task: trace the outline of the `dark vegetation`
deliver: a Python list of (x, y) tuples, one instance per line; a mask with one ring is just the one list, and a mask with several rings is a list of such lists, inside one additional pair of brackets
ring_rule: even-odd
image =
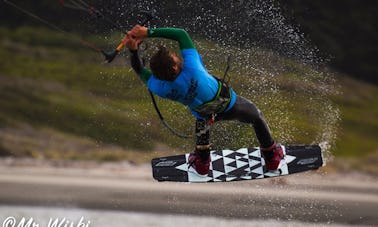
[[(376, 43), (378, 35), (376, 15), (378, 14), (378, 5), (376, 1), (362, 1), (348, 0), (340, 2), (336, 1), (326, 1), (296, 0), (282, 1), (274, 0), (264, 1), (260, 0), (250, 1), (186, 1), (182, 3), (170, 0), (151, 2), (143, 2), (135, 0), (125, 2), (121, 1), (111, 1), (98, 0), (90, 2), (115, 22), (119, 23), (125, 30), (142, 19), (137, 13), (139, 10), (152, 9), (157, 10), (157, 17), (151, 25), (156, 26), (169, 26), (177, 24), (187, 29), (192, 33), (196, 33), (214, 41), (243, 46), (247, 45), (262, 46), (273, 50), (289, 57), (300, 58), (305, 57), (296, 51), (298, 43), (290, 41), (291, 32), (283, 31), (276, 32), (273, 23), (280, 22), (281, 18), (275, 15), (283, 14), (284, 22), (294, 24), (293, 29), (305, 34), (307, 40), (321, 50), (316, 53), (322, 59), (329, 59), (332, 66), (350, 76), (376, 84), (377, 80), (378, 67), (375, 60), (378, 51)], [(46, 19), (70, 31), (75, 30), (81, 32), (109, 34), (109, 32), (117, 30), (100, 18), (92, 17), (80, 11), (63, 9), (57, 1), (42, 0), (35, 2), (23, 2), (19, 4)], [(37, 24), (31, 19), (0, 2), (0, 24), (9, 27), (24, 25)], [(271, 3), (280, 7), (271, 9)], [(264, 20), (269, 23), (262, 23)], [(268, 20), (273, 18), (273, 22)]]

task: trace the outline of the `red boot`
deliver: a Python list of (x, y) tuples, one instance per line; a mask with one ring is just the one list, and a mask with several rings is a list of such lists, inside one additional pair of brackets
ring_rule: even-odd
[(261, 152), (263, 157), (265, 161), (266, 167), (269, 170), (277, 170), (281, 160), (285, 157), (284, 156), (283, 150), (281, 145), (274, 142), (275, 143), (271, 146), (267, 148), (261, 148)]
[(190, 154), (188, 159), (189, 167), (191, 166), (195, 169), (198, 174), (202, 175), (206, 175), (209, 173), (210, 161), (210, 151), (208, 150), (195, 150), (194, 152)]

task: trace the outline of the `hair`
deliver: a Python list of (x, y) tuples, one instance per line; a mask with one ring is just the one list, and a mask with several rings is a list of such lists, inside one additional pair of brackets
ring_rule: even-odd
[(158, 51), (151, 57), (150, 62), (150, 67), (155, 77), (161, 80), (173, 81), (176, 77), (177, 76), (175, 71), (173, 68), (176, 64), (173, 59), (169, 50), (163, 46), (160, 46)]

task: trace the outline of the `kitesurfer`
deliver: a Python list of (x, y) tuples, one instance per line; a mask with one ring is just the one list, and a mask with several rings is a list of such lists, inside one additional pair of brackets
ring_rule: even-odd
[[(127, 34), (122, 42), (130, 50), (131, 56), (131, 63), (132, 67), (146, 85), (151, 92), (163, 98), (179, 102), (188, 107), (196, 119), (195, 127), (196, 145), (194, 150), (189, 157), (189, 162), (199, 175), (207, 175), (209, 172), (210, 160), (209, 156), (210, 150), (210, 128), (213, 123), (217, 121), (228, 120), (237, 120), (244, 123), (248, 123), (252, 125), (256, 134), (268, 170), (276, 170), (284, 156), (282, 146), (274, 141), (262, 113), (253, 102), (243, 97), (236, 94), (234, 90), (223, 81), (213, 76), (207, 71), (197, 50), (191, 38), (185, 30), (176, 28), (159, 28), (149, 29), (143, 26), (135, 25)], [(177, 41), (179, 45), (183, 61), (173, 52), (162, 46), (159, 49), (150, 59), (150, 70), (145, 68), (138, 53), (139, 44), (146, 38), (165, 38)]]

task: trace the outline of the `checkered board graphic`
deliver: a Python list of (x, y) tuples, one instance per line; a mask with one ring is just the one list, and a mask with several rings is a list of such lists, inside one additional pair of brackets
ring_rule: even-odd
[[(188, 168), (187, 162), (175, 168), (177, 169), (188, 172), (188, 182), (209, 182), (234, 181), (256, 179), (288, 174), (286, 161), (281, 162), (279, 170), (273, 172), (265, 170), (265, 163), (258, 148), (243, 148), (236, 151), (228, 150), (211, 151), (211, 162), (209, 176), (204, 176), (198, 175), (192, 167)], [(186, 154), (186, 160), (188, 161), (189, 154)]]
[(252, 148), (242, 148), (236, 151), (230, 150), (216, 150), (210, 152), (210, 171), (208, 175), (204, 176), (197, 173), (188, 163), (189, 154), (180, 155), (157, 158), (152, 160), (153, 177), (159, 181), (203, 182), (224, 182), (259, 179), (264, 178), (280, 176), (300, 172), (316, 169), (324, 165), (323, 161), (321, 149), (318, 145), (295, 145), (293, 146), (282, 146), (284, 151), (285, 156), (279, 166), (278, 170), (274, 171), (267, 171), (265, 167), (265, 162), (258, 147)]

